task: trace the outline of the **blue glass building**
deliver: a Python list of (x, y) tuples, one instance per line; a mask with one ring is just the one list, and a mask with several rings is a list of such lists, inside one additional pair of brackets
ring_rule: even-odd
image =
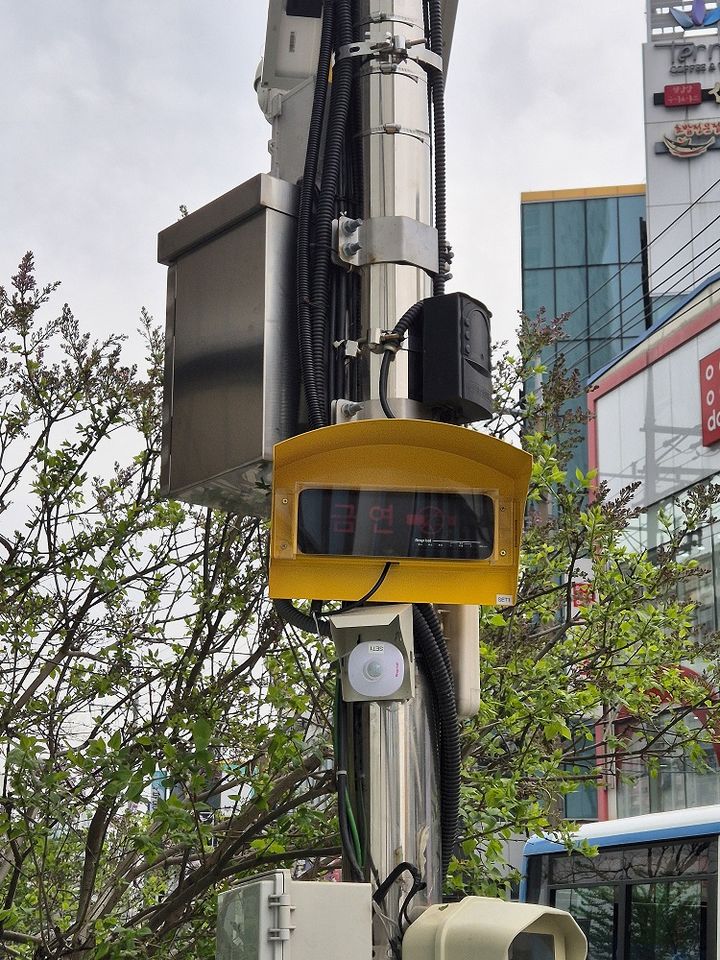
[[(637, 339), (646, 330), (648, 301), (643, 278), (643, 259), (645, 216), (645, 189), (643, 185), (622, 186), (523, 193), (521, 199), (523, 311), (533, 318), (542, 307), (548, 319), (568, 313), (565, 325), (566, 339), (549, 349), (541, 359), (547, 365), (552, 365), (556, 354), (563, 353), (569, 370), (577, 368), (584, 382)], [(587, 452), (584, 444), (577, 451), (572, 466), (587, 470)]]

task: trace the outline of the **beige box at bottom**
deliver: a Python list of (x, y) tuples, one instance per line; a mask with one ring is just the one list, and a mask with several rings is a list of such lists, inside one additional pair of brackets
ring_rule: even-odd
[(372, 912), (371, 889), (370, 884), (295, 881), (288, 870), (280, 870), (253, 878), (220, 895), (218, 905), (216, 960), (372, 960)]

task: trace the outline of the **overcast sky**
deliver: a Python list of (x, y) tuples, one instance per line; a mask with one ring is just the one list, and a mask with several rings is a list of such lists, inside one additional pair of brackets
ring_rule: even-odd
[[(253, 88), (255, 70), (264, 46), (266, 0), (9, 0), (4, 4), (0, 97), (0, 283), (5, 285), (24, 251), (34, 250), (40, 280), (62, 280), (60, 298), (70, 303), (81, 325), (94, 331), (134, 330), (143, 304), (159, 321), (164, 318), (165, 269), (156, 263), (156, 233), (177, 219), (180, 203), (192, 210), (270, 166), (265, 147), (271, 131), (258, 107)], [(644, 0), (512, 0), (461, 0), (448, 83), (449, 234), (456, 251), (452, 289), (463, 289), (486, 302), (494, 314), (494, 335), (512, 332), (521, 303), (519, 219), (520, 191), (644, 182), (641, 50), (646, 28)]]

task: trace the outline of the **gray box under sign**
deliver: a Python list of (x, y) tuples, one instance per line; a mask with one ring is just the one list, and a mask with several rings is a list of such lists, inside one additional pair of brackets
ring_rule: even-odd
[(295, 303), (295, 259), (297, 186), (262, 173), (162, 231), (158, 238), (158, 261), (169, 266), (168, 279), (161, 485), (164, 495), (191, 503), (261, 517), (268, 516), (273, 444), (298, 433), (300, 392)]

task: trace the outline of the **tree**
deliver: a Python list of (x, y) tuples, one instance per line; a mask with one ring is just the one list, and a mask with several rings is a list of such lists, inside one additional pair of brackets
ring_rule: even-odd
[[(214, 909), (210, 893), (224, 877), (303, 857), (307, 847), (335, 860), (338, 840), (322, 806), (332, 787), (327, 767), (326, 656), (313, 639), (288, 638), (265, 598), (264, 524), (160, 501), (157, 489), (163, 339), (146, 315), (141, 320), (148, 367), (143, 373), (122, 364), (120, 336), (91, 342), (65, 305), (58, 317), (41, 323), (39, 314), (56, 287), (37, 288), (29, 253), (13, 279), (11, 294), (0, 293), (0, 511), (3, 521), (0, 591), (0, 649), (4, 667), (0, 696), (0, 732), (4, 770), (0, 804), (0, 938), (8, 955), (47, 957), (178, 955), (192, 947), (193, 956), (213, 955)], [(151, 780), (163, 779), (168, 792), (149, 812), (145, 801)], [(221, 794), (227, 807), (219, 819), (211, 815)]]
[[(674, 526), (667, 519), (665, 543), (654, 558), (631, 549), (629, 534), (642, 511), (633, 506), (634, 484), (613, 499), (592, 474), (567, 476), (566, 466), (580, 435), (578, 427), (587, 418), (578, 371), (566, 371), (562, 352), (553, 369), (544, 369), (537, 359), (545, 347), (562, 341), (564, 317), (547, 322), (542, 314), (534, 320), (522, 316), (517, 356), (505, 351), (495, 372), (498, 415), (492, 427), (498, 436), (522, 433), (522, 443), (534, 458), (517, 605), (509, 611), (481, 611), (481, 711), (465, 729), (465, 850), (473, 859), (456, 866), (455, 883), (482, 885), (485, 890), (504, 889), (506, 878), (501, 868), (503, 843), (523, 831), (562, 827), (560, 799), (583, 783), (595, 784), (620, 774), (619, 761), (632, 759), (656, 775), (671, 732), (675, 749), (706, 770), (704, 747), (718, 738), (718, 635), (700, 632), (694, 622), (695, 605), (682, 599), (681, 586), (707, 574), (693, 560), (683, 559), (683, 544), (691, 533), (712, 520), (712, 505), (718, 500), (720, 486), (699, 484), (681, 503), (683, 520)], [(573, 612), (572, 586), (582, 559), (593, 562), (588, 604)], [(543, 380), (542, 393), (518, 392), (537, 373)], [(703, 662), (702, 676), (682, 667)], [(597, 727), (605, 731), (601, 746), (594, 750)], [(702, 726), (689, 722), (698, 712), (704, 717)]]
[[(30, 253), (0, 300), (0, 735), (0, 953), (32, 959), (213, 956), (216, 893), (238, 878), (279, 864), (319, 875), (339, 861), (331, 756), (334, 671), (326, 641), (294, 632), (279, 620), (266, 598), (266, 524), (164, 501), (157, 494), (163, 337), (144, 313), (139, 334), (147, 356), (143, 371), (124, 363), (120, 336), (97, 341), (84, 334), (67, 306), (52, 316), (54, 285), (38, 287)], [(673, 726), (690, 744), (708, 733), (678, 726), (677, 717), (701, 702), (713, 724), (718, 711), (714, 694), (674, 667), (683, 661), (715, 657), (716, 640), (693, 632), (691, 606), (677, 599), (677, 583), (698, 572), (679, 560), (680, 532), (674, 532), (657, 564), (623, 546), (622, 537), (632, 512), (629, 495), (610, 503), (602, 492), (588, 504), (589, 477), (567, 480), (561, 466), (574, 413), (557, 413), (579, 384), (561, 368), (548, 372), (544, 397), (516, 401), (542, 343), (562, 335), (560, 325), (524, 322), (519, 358), (505, 352), (496, 371), (498, 436), (519, 433), (536, 459), (530, 500), (537, 505), (550, 492), (558, 508), (527, 526), (520, 600), (514, 609), (481, 613), (482, 710), (465, 728), (463, 856), (452, 868), (449, 885), (474, 892), (490, 891), (501, 882), (501, 839), (558, 822), (557, 800), (580, 779), (598, 775), (580, 763), (589, 716), (611, 721), (622, 706), (649, 732), (674, 704)], [(601, 600), (573, 619), (567, 615), (568, 576), (581, 555), (596, 558), (594, 588)], [(713, 491), (696, 495), (688, 506), (688, 526), (700, 522)], [(609, 755), (622, 743), (619, 735), (607, 739)], [(652, 753), (651, 738), (635, 749)]]

